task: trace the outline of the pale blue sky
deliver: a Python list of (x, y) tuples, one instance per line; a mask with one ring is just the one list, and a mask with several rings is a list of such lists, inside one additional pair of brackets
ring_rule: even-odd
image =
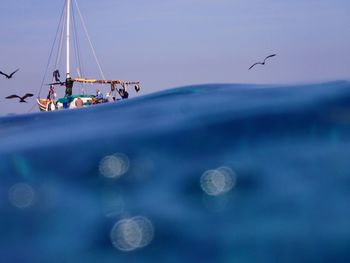
[[(178, 86), (206, 83), (294, 83), (349, 79), (350, 43), (350, 1), (346, 0), (185, 0), (120, 0), (78, 0), (103, 70), (107, 78), (138, 80), (142, 82), (143, 94)], [(0, 70), (6, 72), (21, 68), (13, 80), (0, 79), (0, 115), (12, 112), (26, 112), (34, 102), (33, 98), (30, 105), (22, 105), (2, 98), (12, 93), (38, 92), (45, 68), (63, 4), (63, 0), (15, 0), (2, 5), (0, 12), (0, 22), (3, 26), (0, 41)], [(272, 59), (265, 67), (258, 67), (251, 71), (246, 70), (252, 63), (263, 58), (270, 53), (278, 53), (277, 57)], [(92, 67), (90, 61), (86, 58), (88, 77), (98, 77), (97, 67)], [(91, 52), (84, 47), (82, 53), (91, 57)]]

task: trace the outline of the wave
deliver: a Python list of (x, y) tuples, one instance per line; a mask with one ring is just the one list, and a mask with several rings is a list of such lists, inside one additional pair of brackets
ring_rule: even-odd
[(170, 262), (253, 262), (292, 262), (349, 261), (350, 255), (347, 249), (350, 233), (348, 200), (350, 193), (349, 167), (350, 101), (350, 84), (347, 80), (328, 83), (297, 85), (212, 84), (182, 87), (122, 101), (80, 109), (4, 117), (0, 118), (0, 211), (2, 216), (0, 244), (2, 248), (0, 254), (1, 261), (46, 262), (59, 261), (111, 262), (115, 260), (145, 262), (163, 261)]

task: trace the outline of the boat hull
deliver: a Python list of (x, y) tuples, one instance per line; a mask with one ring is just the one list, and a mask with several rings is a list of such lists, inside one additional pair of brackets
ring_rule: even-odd
[(54, 101), (47, 99), (42, 99), (38, 98), (37, 101), (39, 108), (40, 111), (49, 111), (56, 110), (56, 107)]
[(38, 98), (37, 101), (38, 106), (40, 111), (50, 111), (66, 109), (74, 109), (76, 108), (87, 107), (93, 104), (96, 104), (94, 99), (93, 96), (85, 95), (81, 95), (83, 96), (74, 96), (67, 98), (62, 98), (55, 101), (47, 99), (42, 99)]

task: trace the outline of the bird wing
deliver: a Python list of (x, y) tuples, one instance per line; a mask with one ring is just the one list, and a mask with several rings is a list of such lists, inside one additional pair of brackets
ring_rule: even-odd
[(274, 54), (267, 56), (264, 60), (264, 62), (268, 59), (277, 55), (278, 54)]
[(252, 69), (255, 65), (262, 64), (264, 63), (258, 62), (254, 64), (248, 69), (248, 70)]
[(9, 95), (11, 96), (7, 96), (6, 99), (19, 98), (21, 99), (21, 97), (17, 95)]
[(0, 74), (5, 76), (8, 77), (9, 77), (7, 74), (0, 71)]
[(19, 69), (20, 68), (17, 69), (8, 76), (11, 77), (12, 77)]
[(31, 97), (34, 95), (30, 93), (26, 93), (22, 98), (23, 100), (27, 98), (27, 97)]

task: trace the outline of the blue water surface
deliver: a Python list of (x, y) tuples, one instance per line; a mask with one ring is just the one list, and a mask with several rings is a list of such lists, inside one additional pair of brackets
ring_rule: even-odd
[[(183, 87), (117, 102), (81, 109), (13, 116), (0, 118), (0, 262), (350, 262), (350, 83), (345, 81), (329, 83), (285, 86), (220, 84)], [(122, 230), (120, 239), (114, 240), (111, 231), (117, 222), (134, 217), (147, 218), (154, 228), (146, 245), (126, 251), (115, 245), (123, 238), (141, 234), (139, 230)], [(222, 166), (232, 170), (231, 177), (234, 182), (228, 190), (214, 195), (206, 192), (200, 180), (205, 172)], [(101, 166), (109, 156), (122, 156), (127, 163), (121, 175), (108, 174), (109, 169), (119, 169), (118, 164), (107, 167), (107, 175)]]

